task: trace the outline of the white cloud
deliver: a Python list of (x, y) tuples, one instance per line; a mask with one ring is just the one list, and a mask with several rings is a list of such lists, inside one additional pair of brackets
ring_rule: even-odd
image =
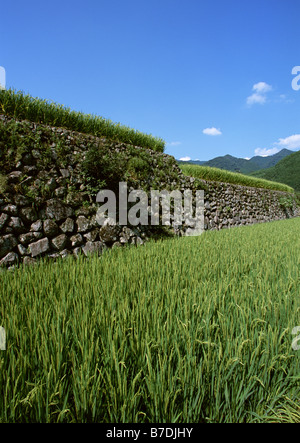
[(259, 148), (255, 149), (255, 155), (265, 157), (273, 155), (279, 152), (284, 148), (291, 150), (296, 150), (300, 149), (300, 134), (294, 134), (294, 135), (284, 138), (280, 138), (278, 142), (277, 142), (273, 144), (278, 146), (269, 149), (265, 148)]
[(252, 89), (254, 92), (251, 96), (247, 97), (247, 104), (250, 106), (254, 104), (265, 104), (267, 99), (266, 94), (272, 90), (272, 86), (264, 82), (260, 82), (256, 84), (255, 83)]
[(5, 67), (4, 69), (1, 65), (0, 67), (0, 90), (5, 89), (6, 77), (6, 76)]
[(281, 94), (275, 99), (274, 100), (275, 103), (280, 103), (289, 104), (294, 102), (296, 100), (289, 98), (290, 97), (286, 94)]
[(272, 90), (272, 86), (267, 84), (268, 83), (263, 82), (259, 82), (253, 86), (253, 90), (257, 92), (258, 93), (266, 93)]
[(246, 157), (243, 159), (250, 160), (250, 158), (248, 157)]
[(273, 155), (279, 152), (279, 149), (277, 148), (269, 148), (271, 149), (263, 148), (258, 148), (256, 149), (255, 150), (255, 154), (256, 156), (260, 156), (265, 157)]
[(278, 142), (275, 144), (284, 148), (294, 150), (300, 149), (300, 134), (296, 134), (285, 138), (280, 138)]
[(266, 101), (266, 96), (256, 93), (253, 94), (247, 98), (247, 104), (250, 106), (257, 103), (260, 104), (264, 104)]
[(181, 144), (181, 142), (179, 141), (176, 141), (172, 142), (166, 143), (167, 146), (177, 146)]
[(183, 157), (178, 160), (185, 161), (190, 161), (191, 159), (191, 158), (187, 156), (188, 157)]
[(203, 133), (207, 135), (213, 136), (222, 135), (222, 132), (218, 129), (214, 127), (210, 128), (207, 128), (203, 130)]

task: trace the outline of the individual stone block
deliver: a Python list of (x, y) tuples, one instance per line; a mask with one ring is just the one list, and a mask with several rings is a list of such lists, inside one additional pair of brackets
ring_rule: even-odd
[(64, 250), (60, 252), (60, 255), (63, 259), (71, 255), (71, 253), (68, 249), (64, 249)]
[(56, 250), (61, 251), (66, 248), (66, 246), (68, 242), (68, 237), (64, 234), (62, 234), (52, 239), (52, 245)]
[(86, 256), (96, 253), (100, 255), (102, 251), (102, 244), (99, 240), (98, 242), (87, 242), (82, 248), (83, 251)]
[(0, 229), (2, 229), (7, 221), (8, 221), (9, 217), (9, 215), (5, 213), (2, 213), (0, 216)]
[(25, 256), (23, 259), (23, 264), (26, 265), (33, 265), (37, 263), (37, 260), (28, 256)]
[(26, 197), (22, 195), (18, 195), (18, 194), (14, 196), (14, 201), (17, 206), (22, 207), (28, 206), (30, 204), (30, 200)]
[(106, 243), (111, 243), (115, 241), (117, 241), (118, 234), (119, 232), (119, 228), (118, 226), (106, 225), (100, 228), (99, 234), (100, 240), (101, 240)]
[(42, 231), (43, 227), (43, 223), (42, 220), (37, 220), (36, 222), (32, 223), (31, 228), (30, 226), (30, 231), (33, 232), (37, 232)]
[(20, 211), (21, 216), (24, 221), (27, 222), (33, 223), (34, 222), (39, 218), (35, 209), (31, 207), (25, 207), (27, 208), (22, 208)]
[(53, 237), (57, 234), (59, 230), (57, 225), (55, 221), (50, 219), (48, 219), (43, 222), (43, 227), (44, 233), (48, 236)]
[(67, 218), (65, 222), (60, 226), (61, 231), (64, 233), (72, 233), (74, 230), (74, 220), (70, 218)]
[(82, 253), (82, 248), (80, 247), (76, 247), (75, 249), (74, 247), (73, 253), (76, 258), (78, 258)]
[(88, 219), (84, 216), (82, 215), (78, 217), (76, 221), (77, 227), (78, 232), (82, 232), (80, 233), (87, 232), (90, 228), (90, 223)]
[(22, 177), (22, 172), (20, 171), (15, 171), (11, 172), (8, 176), (8, 182), (11, 183), (15, 183), (19, 182), (21, 175)]
[(92, 241), (92, 242), (96, 240), (99, 233), (99, 229), (96, 228), (89, 232), (85, 234), (84, 233), (84, 238), (88, 241)]
[(42, 238), (42, 233), (40, 232), (30, 232), (23, 234), (19, 235), (18, 239), (21, 244), (26, 245), (35, 240), (38, 240)]
[(10, 204), (7, 205), (2, 208), (2, 211), (7, 213), (13, 216), (17, 216), (18, 214), (18, 210), (17, 206)]
[(57, 199), (51, 199), (47, 201), (45, 213), (47, 218), (52, 219), (56, 221), (60, 221), (65, 219), (74, 215), (73, 209), (65, 205), (64, 203)]
[(24, 248), (26, 247), (21, 244), (18, 244), (18, 247), (17, 245), (19, 253), (22, 256), (31, 254), (30, 253), (30, 252), (28, 248)]
[(67, 192), (65, 187), (60, 187), (55, 190), (55, 195), (59, 198), (63, 198), (66, 194)]
[(38, 242), (32, 243), (29, 246), (29, 247), (32, 258), (33, 258), (49, 251), (50, 247), (48, 238), (43, 238), (43, 239), (36, 241)]
[(0, 267), (6, 267), (11, 266), (17, 264), (19, 258), (17, 254), (13, 252), (9, 252), (5, 257), (0, 260)]
[(137, 236), (136, 239), (136, 245), (143, 245), (144, 243), (144, 242), (141, 237)]
[(16, 217), (11, 217), (10, 222), (9, 220), (8, 226), (12, 228), (14, 232), (18, 234), (24, 232), (25, 228), (25, 227), (21, 219), (22, 218)]
[(0, 237), (0, 259), (1, 259), (14, 249), (17, 245), (18, 243), (16, 239), (12, 234), (9, 234), (2, 237)]
[(70, 177), (70, 173), (68, 169), (60, 169), (61, 176), (64, 178), (68, 178)]
[(77, 235), (73, 235), (70, 239), (72, 246), (72, 247), (76, 247), (81, 245), (83, 243), (83, 239), (81, 234), (75, 234)]

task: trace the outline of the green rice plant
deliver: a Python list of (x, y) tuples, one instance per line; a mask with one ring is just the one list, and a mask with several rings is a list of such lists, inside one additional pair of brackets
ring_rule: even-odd
[(291, 193), (295, 193), (294, 189), (289, 186), (284, 184), (271, 181), (237, 173), (216, 168), (212, 167), (188, 164), (180, 164), (179, 166), (185, 175), (205, 180), (221, 182), (258, 188), (261, 188), (275, 190)]
[(128, 127), (96, 115), (91, 115), (73, 111), (71, 109), (59, 104), (38, 98), (33, 97), (20, 91), (10, 89), (0, 91), (0, 113), (22, 120), (26, 119), (30, 121), (69, 129), (75, 131), (108, 138), (109, 139), (131, 144), (137, 146), (149, 148), (159, 152), (164, 152), (165, 143), (161, 138), (155, 137), (150, 134), (146, 134)]
[(237, 228), (229, 230), (206, 232), (199, 237), (187, 237), (147, 243), (141, 248), (131, 247), (106, 251), (100, 258), (93, 256), (87, 259), (70, 257), (56, 264), (45, 260), (32, 267), (23, 267), (0, 273), (0, 323), (6, 330), (6, 351), (0, 351), (0, 422), (98, 422), (121, 423), (270, 422), (299, 422), (300, 375), (299, 370), (300, 352), (293, 349), (291, 330), (300, 323), (299, 276), (300, 218)]

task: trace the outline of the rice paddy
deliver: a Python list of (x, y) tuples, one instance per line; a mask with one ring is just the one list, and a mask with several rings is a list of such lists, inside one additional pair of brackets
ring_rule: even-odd
[(0, 351), (0, 422), (60, 422), (145, 423), (300, 422), (300, 352), (292, 347), (292, 329), (300, 324), (299, 283), (300, 218), (220, 231), (206, 232), (199, 237), (189, 237), (148, 243), (142, 247), (108, 251), (100, 258), (93, 256), (87, 259), (67, 259), (56, 263), (43, 261), (35, 266), (0, 272), (0, 324), (6, 330), (6, 350)]

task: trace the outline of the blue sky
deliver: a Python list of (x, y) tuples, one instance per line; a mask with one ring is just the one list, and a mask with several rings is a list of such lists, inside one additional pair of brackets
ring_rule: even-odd
[(296, 0), (121, 0), (52, 1), (48, 2), (15, 0), (2, 2), (0, 33), (0, 65), (6, 69), (6, 87), (21, 90), (34, 96), (55, 101), (76, 110), (101, 116), (162, 138), (166, 141), (166, 152), (176, 157), (207, 160), (220, 155), (230, 154), (242, 158), (275, 153), (284, 147), (295, 150), (300, 149), (300, 91), (292, 89), (292, 69), (300, 64), (300, 29), (299, 25), (300, 2)]

